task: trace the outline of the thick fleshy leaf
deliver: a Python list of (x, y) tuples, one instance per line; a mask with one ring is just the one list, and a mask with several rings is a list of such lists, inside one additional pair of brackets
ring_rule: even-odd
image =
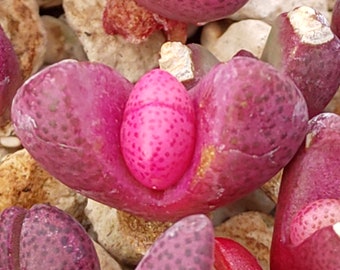
[(186, 217), (175, 223), (159, 237), (149, 250), (135, 270), (189, 269), (212, 269), (214, 252), (214, 232), (212, 222), (204, 215), (198, 215), (200, 214)]
[(1, 214), (0, 219), (0, 269), (12, 270), (19, 269), (20, 265), (19, 258), (19, 241), (22, 224), (24, 218), (27, 211), (26, 209), (19, 207), (13, 207), (5, 209)]
[(340, 40), (332, 31), (325, 17), (319, 12), (309, 7), (301, 6), (289, 12), (283, 13), (275, 20), (262, 55), (263, 60), (270, 63), (283, 73), (290, 77), (301, 91), (305, 98), (307, 103), (310, 118), (322, 112), (334, 95), (339, 87), (340, 81), (340, 59), (339, 55), (340, 45)]
[[(338, 269), (340, 243), (338, 234), (335, 233), (332, 227), (324, 223), (318, 230), (311, 234), (310, 228), (317, 224), (295, 226), (294, 222), (307, 218), (308, 223), (312, 219), (314, 210), (317, 210), (317, 219), (321, 220), (320, 216), (327, 215), (326, 211), (328, 207), (324, 205), (320, 208), (318, 207), (320, 200), (338, 200), (340, 196), (340, 161), (339, 157), (340, 149), (340, 116), (332, 113), (323, 113), (311, 119), (309, 123), (309, 128), (305, 143), (301, 147), (289, 165), (285, 167), (282, 179), (275, 218), (274, 232), (271, 250), (271, 259), (270, 266), (277, 270), (296, 269), (301, 269), (318, 270), (326, 257), (330, 268), (327, 267), (322, 269)], [(305, 237), (302, 234), (304, 229), (307, 229)], [(299, 239), (293, 243), (291, 237), (293, 233), (293, 239)], [(313, 206), (309, 211), (307, 206)], [(322, 223), (326, 221), (322, 217)], [(321, 211), (323, 207), (325, 211)], [(293, 232), (292, 229), (297, 231)]]
[(215, 260), (214, 264), (215, 270), (260, 270), (262, 269), (255, 257), (244, 247), (240, 244), (233, 240), (227, 238), (215, 237)]
[(27, 213), (23, 222), (20, 238), (20, 268), (29, 270), (44, 269), (69, 269), (100, 270), (99, 261), (93, 243), (85, 230), (74, 218), (55, 207), (41, 204), (32, 207)]
[(205, 23), (211, 21), (220, 19), (225, 18), (229, 15), (235, 12), (248, 2), (248, 0), (180, 0), (136, 0), (137, 3), (158, 14), (164, 17), (183, 22), (196, 24), (199, 23)]

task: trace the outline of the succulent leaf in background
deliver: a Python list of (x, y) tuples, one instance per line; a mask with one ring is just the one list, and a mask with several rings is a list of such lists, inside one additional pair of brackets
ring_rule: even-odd
[(0, 269), (25, 269), (29, 270), (40, 269), (77, 269), (100, 270), (98, 258), (93, 243), (85, 230), (77, 221), (67, 214), (55, 207), (42, 204), (37, 204), (28, 210), (23, 208), (14, 206), (6, 209), (0, 214)]

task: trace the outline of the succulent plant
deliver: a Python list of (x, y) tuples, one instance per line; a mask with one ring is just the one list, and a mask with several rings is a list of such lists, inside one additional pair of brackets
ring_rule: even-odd
[(309, 121), (309, 127), (305, 142), (301, 147), (294, 158), (284, 170), (275, 218), (274, 233), (271, 251), (271, 268), (276, 269), (340, 269), (340, 262), (338, 256), (340, 249), (340, 233), (339, 229), (340, 215), (339, 201), (340, 193), (339, 185), (340, 173), (340, 160), (338, 154), (340, 150), (340, 116), (332, 113), (323, 113), (316, 116)]
[(178, 21), (189, 23), (205, 23), (211, 21), (220, 19), (225, 18), (229, 15), (235, 12), (248, 2), (248, 0), (210, 0), (206, 1), (202, 0), (195, 0), (197, 1), (187, 0), (183, 1), (179, 0), (174, 0), (170, 1), (164, 0), (158, 1), (160, 0), (136, 0), (137, 3), (145, 7), (151, 11), (164, 17), (172, 19)]
[(23, 81), (17, 56), (14, 50), (11, 42), (8, 38), (6, 34), (0, 24), (0, 126), (5, 125), (10, 118), (11, 104), (14, 96), (17, 90)]
[(270, 63), (293, 80), (305, 97), (307, 104), (310, 118), (322, 112), (336, 92), (340, 84), (340, 59), (339, 55), (340, 45), (340, 40), (332, 31), (325, 17), (319, 12), (307, 6), (301, 6), (290, 11), (280, 14), (274, 23), (262, 56), (263, 60)]
[(5, 209), (0, 216), (0, 269), (25, 269), (29, 270), (38, 269), (84, 269), (93, 270), (100, 269), (98, 258), (92, 242), (85, 230), (77, 221), (67, 214), (55, 207), (42, 204), (36, 204), (29, 210), (15, 206)]
[(211, 269), (214, 262), (214, 233), (213, 226), (209, 218), (204, 215), (199, 214), (185, 217), (175, 223), (169, 228), (157, 239), (137, 266), (136, 270), (175, 269)]
[(210, 269), (223, 270), (228, 269), (232, 270), (247, 269), (258, 270), (262, 269), (253, 255), (245, 248), (240, 244), (231, 239), (220, 237), (214, 237), (214, 230), (212, 222), (207, 216), (200, 214), (196, 214), (185, 217), (176, 222), (163, 233), (153, 244), (142, 259), (137, 266), (136, 270), (173, 269)]
[[(68, 60), (48, 67), (31, 78), (20, 88), (13, 102), (13, 121), (16, 131), (24, 146), (43, 167), (63, 183), (89, 197), (113, 207), (151, 219), (170, 221), (195, 213), (205, 213), (228, 202), (234, 201), (267, 181), (290, 161), (305, 136), (307, 124), (307, 108), (304, 98), (290, 79), (281, 74), (268, 64), (249, 57), (236, 57), (227, 63), (218, 64), (194, 87), (188, 92), (183, 91), (184, 87), (165, 71), (153, 70), (134, 86), (116, 72), (103, 64)], [(144, 172), (153, 173), (153, 179), (164, 179), (157, 184), (159, 190), (152, 189), (154, 183), (149, 179), (136, 179), (133, 175), (143, 176)], [(189, 138), (185, 142), (177, 139), (179, 135)], [(171, 169), (161, 167), (158, 158)], [(148, 163), (137, 166), (139, 158)], [(133, 136), (145, 136), (140, 140), (134, 140)], [(166, 174), (170, 174), (174, 177), (166, 180)], [(156, 89), (167, 93), (155, 93)], [(132, 152), (134, 146), (138, 151)], [(147, 161), (148, 154), (152, 157)]]

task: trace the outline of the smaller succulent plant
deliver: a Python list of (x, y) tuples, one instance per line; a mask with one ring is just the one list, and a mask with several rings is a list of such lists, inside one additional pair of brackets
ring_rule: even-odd
[(210, 269), (223, 270), (227, 269), (234, 270), (245, 269), (260, 270), (261, 268), (253, 255), (240, 244), (230, 239), (214, 236), (214, 231), (213, 224), (207, 216), (201, 214), (197, 214), (185, 217), (175, 223), (169, 228), (157, 239), (137, 266), (136, 270), (177, 269), (198, 269)]
[(271, 250), (271, 268), (280, 270), (289, 269), (303, 270), (330, 269), (335, 270), (340, 268), (339, 254), (340, 250), (340, 204), (339, 200), (340, 194), (339, 184), (340, 174), (340, 161), (339, 157), (340, 147), (340, 116), (332, 113), (322, 113), (312, 118), (309, 122), (309, 127), (305, 142), (300, 148), (296, 155), (284, 170), (280, 190), (275, 218), (273, 240)]
[(6, 35), (0, 24), (0, 126), (5, 125), (10, 118), (11, 104), (12, 100), (18, 88), (19, 88), (23, 81), (19, 64), (19, 61), (11, 43), (11, 42)]
[(235, 12), (248, 2), (248, 0), (183, 0), (136, 0), (137, 3), (145, 7), (151, 11), (164, 17), (183, 22), (196, 24), (197, 23), (204, 23), (220, 19), (225, 18), (229, 15)]
[(272, 64), (280, 71), (291, 78), (305, 97), (307, 104), (310, 118), (322, 112), (334, 95), (338, 89), (340, 84), (340, 59), (339, 55), (340, 45), (340, 40), (332, 31), (325, 17), (319, 12), (307, 6), (302, 6), (279, 15), (274, 22), (263, 53), (262, 59)]
[(93, 243), (84, 228), (74, 219), (69, 215), (55, 207), (43, 204), (36, 204), (29, 210), (15, 206), (5, 209), (0, 216), (0, 269), (24, 269), (28, 270), (51, 269), (67, 269), (100, 270), (99, 261)]

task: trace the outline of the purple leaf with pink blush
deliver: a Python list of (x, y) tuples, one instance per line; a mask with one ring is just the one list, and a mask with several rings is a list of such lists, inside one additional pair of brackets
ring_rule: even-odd
[(136, 270), (175, 269), (212, 269), (214, 258), (214, 231), (213, 226), (209, 218), (204, 215), (193, 215), (184, 218), (176, 222), (157, 239), (137, 266)]
[(309, 7), (304, 6), (293, 9), (292, 11), (280, 14), (274, 22), (262, 55), (263, 60), (270, 63), (283, 73), (291, 78), (305, 97), (307, 104), (310, 118), (322, 112), (334, 95), (338, 89), (340, 84), (340, 59), (339, 55), (340, 45), (340, 40), (332, 31), (325, 17), (319, 12)]
[(220, 19), (225, 18), (235, 12), (248, 2), (248, 0), (183, 0), (136, 0), (137, 3), (153, 12), (162, 16), (168, 18), (178, 21), (195, 24), (198, 23), (204, 23)]
[(340, 161), (339, 157), (340, 149), (340, 116), (332, 113), (323, 113), (309, 120), (309, 127), (305, 142), (300, 148), (293, 160), (284, 169), (275, 218), (273, 240), (271, 248), (271, 268), (276, 269), (311, 269), (340, 269), (340, 262), (338, 256), (340, 249), (339, 225), (340, 217), (340, 186), (339, 182), (340, 176)]

